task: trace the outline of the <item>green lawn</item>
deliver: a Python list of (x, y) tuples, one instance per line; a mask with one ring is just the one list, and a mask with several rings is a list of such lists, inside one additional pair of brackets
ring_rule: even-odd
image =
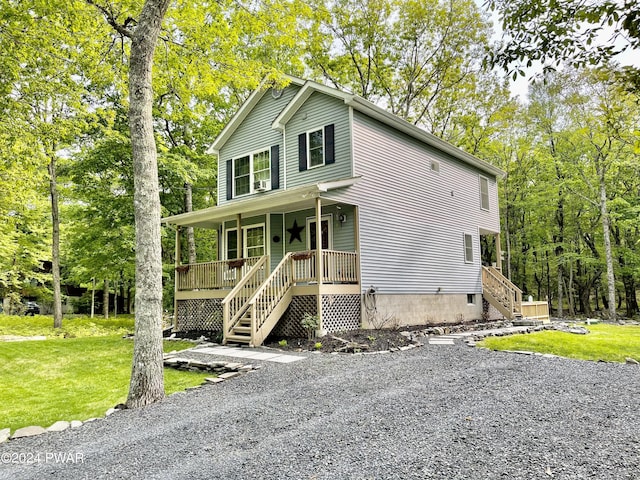
[[(123, 318), (121, 323), (96, 320), (78, 319), (74, 327), (79, 338), (52, 338), (42, 341), (0, 342), (0, 397), (2, 401), (0, 412), (0, 429), (9, 427), (13, 430), (28, 425), (38, 425), (47, 427), (59, 420), (85, 420), (92, 417), (103, 417), (107, 409), (125, 401), (127, 396), (134, 341), (122, 338), (122, 333), (132, 330), (132, 321)], [(22, 318), (18, 329), (14, 324), (13, 317), (0, 315), (0, 335), (46, 335), (46, 327), (41, 324), (43, 318), (52, 323), (51, 317)], [(165, 374), (165, 392), (169, 394), (202, 383), (207, 374), (166, 369)], [(190, 342), (165, 342), (165, 350), (179, 350), (193, 346)], [(94, 336), (87, 336), (92, 329), (90, 323), (95, 324)], [(27, 327), (33, 321), (32, 328)]]
[(554, 331), (545, 331), (527, 334), (504, 337), (488, 337), (478, 345), (495, 350), (521, 350), (552, 354), (564, 357), (586, 360), (597, 361), (625, 362), (626, 357), (640, 361), (640, 326), (625, 326), (605, 324), (585, 326), (591, 332), (586, 335), (580, 335)]
[(100, 317), (91, 318), (87, 316), (77, 317), (64, 317), (62, 329), (53, 329), (53, 317), (44, 315), (29, 316), (5, 315), (0, 314), (0, 335), (39, 336), (70, 338), (95, 336), (120, 335), (133, 332), (134, 326), (134, 315), (119, 315), (115, 318), (104, 319)]

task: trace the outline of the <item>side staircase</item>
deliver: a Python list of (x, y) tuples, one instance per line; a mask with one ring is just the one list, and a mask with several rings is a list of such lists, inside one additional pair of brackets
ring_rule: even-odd
[(522, 291), (508, 279), (497, 269), (493, 267), (483, 267), (482, 274), (483, 296), (487, 301), (509, 320), (522, 320)]
[(223, 300), (223, 343), (233, 342), (257, 346), (261, 345), (272, 330), (291, 302), (294, 282), (294, 268), (292, 253), (288, 253), (270, 275), (265, 280), (265, 274), (268, 270), (269, 257), (265, 256), (261, 258)]

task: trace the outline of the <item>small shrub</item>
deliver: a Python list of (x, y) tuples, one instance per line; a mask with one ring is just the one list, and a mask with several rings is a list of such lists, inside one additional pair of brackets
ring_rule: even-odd
[(367, 335), (367, 339), (371, 342), (375, 342), (376, 338), (375, 336), (369, 335), (368, 337)]
[(316, 342), (314, 346), (316, 350), (318, 350), (322, 349), (322, 345), (323, 346), (321, 342)]
[(314, 337), (315, 332), (319, 327), (319, 319), (318, 315), (312, 315), (308, 313), (305, 313), (301, 322), (302, 327), (306, 329), (308, 334), (308, 339), (310, 340)]
[(279, 341), (278, 344), (281, 347), (285, 347), (289, 344), (288, 343), (286, 339), (283, 339)]

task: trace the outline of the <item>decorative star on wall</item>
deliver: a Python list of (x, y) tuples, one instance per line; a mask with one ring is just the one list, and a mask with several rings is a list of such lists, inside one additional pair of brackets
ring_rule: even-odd
[(305, 227), (303, 226), (298, 226), (297, 224), (297, 220), (294, 220), (292, 227), (287, 229), (287, 230), (290, 234), (289, 244), (293, 243), (294, 240), (298, 240), (298, 241), (302, 242), (301, 236), (301, 232), (303, 231)]

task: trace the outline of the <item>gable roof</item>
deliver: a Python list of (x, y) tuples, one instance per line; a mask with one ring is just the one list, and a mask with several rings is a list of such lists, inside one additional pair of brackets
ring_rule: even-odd
[[(318, 92), (341, 100), (348, 106), (390, 127), (452, 156), (489, 174), (500, 177), (504, 176), (505, 172), (489, 163), (474, 156), (438, 137), (395, 115), (363, 98), (310, 80), (306, 81), (292, 76), (285, 76), (291, 83), (302, 87), (272, 123), (272, 128), (282, 131), (287, 123), (313, 93)], [(207, 152), (212, 153), (217, 153), (247, 116), (269, 88), (264, 81), (251, 95), (232, 119), (218, 136)]]
[[(205, 153), (212, 154), (217, 154), (221, 148), (236, 130), (262, 98), (269, 88), (265, 78), (260, 84), (252, 93), (219, 134)], [(295, 77), (285, 76), (289, 83), (301, 86), (304, 84), (304, 81)]]

